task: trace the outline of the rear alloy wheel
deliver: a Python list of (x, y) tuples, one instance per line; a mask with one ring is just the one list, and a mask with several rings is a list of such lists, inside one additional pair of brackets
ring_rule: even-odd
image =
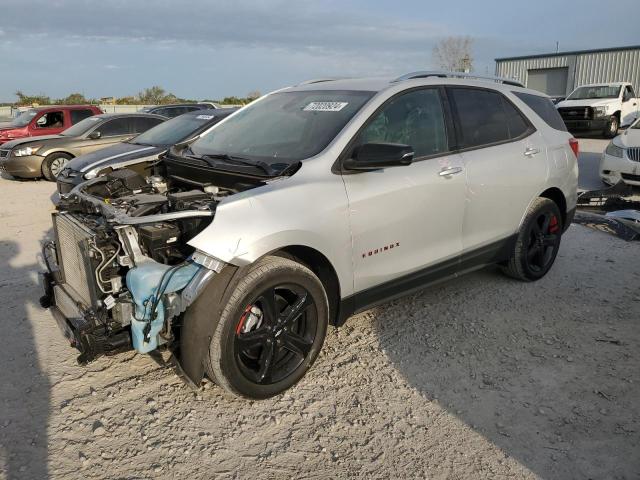
[(617, 116), (613, 114), (610, 118), (604, 133), (604, 137), (607, 138), (612, 138), (616, 136), (618, 132), (619, 126), (619, 121)]
[(509, 276), (525, 281), (534, 281), (543, 277), (552, 267), (559, 249), (563, 229), (561, 213), (555, 202), (546, 198), (538, 198), (530, 208), (525, 218), (518, 236), (512, 256), (503, 269)]
[(264, 257), (240, 280), (222, 314), (210, 344), (207, 372), (214, 381), (229, 392), (250, 398), (259, 399), (266, 398), (279, 394), (299, 381), (318, 356), (323, 343), (328, 323), (328, 309), (327, 298), (321, 282), (309, 269), (290, 259), (278, 257)]
[(43, 175), (47, 181), (56, 181), (57, 177), (72, 157), (71, 155), (64, 153), (52, 153), (45, 158), (43, 162), (42, 169)]

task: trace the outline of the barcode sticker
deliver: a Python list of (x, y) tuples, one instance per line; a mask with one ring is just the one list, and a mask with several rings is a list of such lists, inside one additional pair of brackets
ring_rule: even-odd
[(332, 112), (336, 112), (341, 110), (348, 105), (348, 102), (312, 102), (303, 108), (304, 111), (313, 111)]
[(116, 302), (113, 296), (112, 295), (108, 295), (103, 301), (103, 303), (107, 309), (108, 310), (112, 309), (115, 306)]

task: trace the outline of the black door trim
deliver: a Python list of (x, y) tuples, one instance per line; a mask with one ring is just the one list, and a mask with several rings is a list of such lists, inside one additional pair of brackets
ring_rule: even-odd
[(342, 326), (350, 316), (389, 301), (415, 292), (435, 283), (452, 278), (460, 274), (469, 272), (491, 264), (503, 262), (509, 259), (517, 240), (517, 233), (507, 238), (490, 244), (412, 273), (354, 294), (341, 300), (338, 315), (335, 322), (336, 326)]

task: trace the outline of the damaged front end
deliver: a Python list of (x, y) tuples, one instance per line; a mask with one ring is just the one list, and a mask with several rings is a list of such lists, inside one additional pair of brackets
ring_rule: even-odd
[[(170, 345), (179, 337), (182, 314), (194, 301), (207, 283), (224, 267), (225, 263), (190, 247), (187, 243), (211, 223), (219, 201), (239, 190), (230, 186), (218, 187), (209, 182), (200, 183), (178, 177), (169, 179), (156, 175), (146, 178), (131, 170), (123, 169), (81, 184), (62, 197), (56, 212), (52, 214), (55, 240), (46, 244), (42, 253), (48, 270), (42, 276), (45, 294), (41, 301), (44, 306), (50, 308), (63, 333), (80, 353), (78, 360), (83, 365), (104, 354), (111, 354), (130, 349), (145, 353), (164, 345)], [(244, 185), (245, 189), (256, 185)]]

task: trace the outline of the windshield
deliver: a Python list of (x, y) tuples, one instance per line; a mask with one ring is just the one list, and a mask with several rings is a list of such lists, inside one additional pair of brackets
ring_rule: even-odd
[(599, 86), (586, 86), (578, 88), (567, 97), (568, 100), (597, 99), (618, 98), (621, 86), (611, 86), (601, 85)]
[(39, 111), (31, 109), (33, 110), (28, 110), (23, 112), (11, 121), (11, 126), (16, 127), (23, 127), (29, 124), (32, 119), (33, 119), (38, 112)]
[(158, 146), (165, 145), (173, 145), (188, 138), (192, 134), (211, 122), (215, 117), (209, 114), (200, 114), (196, 115), (190, 114), (186, 114), (166, 121), (150, 129), (133, 139), (130, 143)]
[(635, 129), (639, 129), (640, 131), (640, 118), (639, 118), (628, 128)]
[(263, 161), (270, 165), (277, 163), (293, 163), (320, 153), (335, 137), (362, 106), (373, 96), (374, 92), (326, 90), (324, 91), (304, 91), (282, 92), (269, 95), (257, 102), (246, 107), (214, 128), (207, 134), (192, 144), (191, 149), (193, 153), (200, 156), (209, 155), (225, 155)]
[(63, 131), (60, 135), (73, 137), (82, 135), (99, 123), (102, 119), (97, 116), (92, 116), (81, 121), (67, 129)]

